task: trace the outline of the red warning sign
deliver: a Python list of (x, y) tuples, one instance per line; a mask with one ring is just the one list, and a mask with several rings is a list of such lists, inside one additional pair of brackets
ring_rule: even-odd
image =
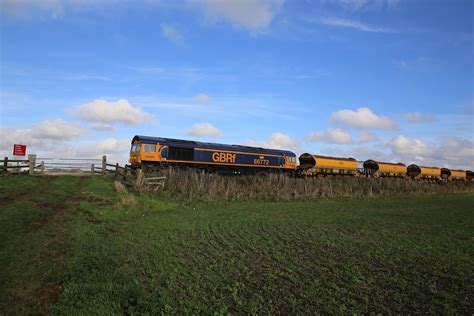
[(26, 145), (18, 144), (14, 144), (13, 149), (13, 155), (18, 156), (25, 156), (26, 154)]

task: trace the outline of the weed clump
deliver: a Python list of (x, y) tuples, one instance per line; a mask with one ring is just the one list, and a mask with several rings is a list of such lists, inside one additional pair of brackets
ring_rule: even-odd
[(119, 193), (127, 193), (127, 189), (126, 188), (122, 183), (118, 181), (114, 181), (114, 189)]

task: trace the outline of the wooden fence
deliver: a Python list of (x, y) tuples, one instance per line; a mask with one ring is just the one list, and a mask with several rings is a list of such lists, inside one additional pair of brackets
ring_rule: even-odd
[(118, 163), (112, 164), (107, 163), (107, 156), (103, 155), (102, 159), (72, 158), (37, 158), (36, 155), (28, 155), (28, 159), (24, 160), (13, 160), (6, 157), (0, 161), (0, 174), (17, 173), (27, 173), (31, 175), (35, 175), (48, 174), (52, 175), (64, 174), (87, 175), (114, 173), (115, 179), (125, 184), (132, 187), (137, 191), (141, 192), (148, 191), (156, 191), (164, 186), (165, 177), (146, 177), (142, 170), (132, 170), (130, 165), (120, 166)]
[(41, 164), (36, 164), (36, 160), (32, 159), (31, 159), (33, 155), (29, 155), (28, 159), (27, 160), (21, 159), (20, 160), (16, 159), (10, 159), (7, 157), (4, 158), (4, 160), (0, 160), (0, 169), (2, 173), (6, 173), (10, 171), (15, 173), (28, 172), (29, 174), (33, 174), (36, 170), (41, 170), (42, 167)]
[(17, 160), (6, 157), (2, 160), (0, 160), (0, 172), (5, 173), (29, 173), (30, 175), (48, 173), (48, 174), (57, 173), (71, 173), (94, 174), (99, 173), (104, 174), (111, 170), (106, 168), (111, 164), (107, 164), (107, 156), (104, 155), (101, 159), (93, 158), (38, 158), (34, 154), (28, 155), (28, 159)]

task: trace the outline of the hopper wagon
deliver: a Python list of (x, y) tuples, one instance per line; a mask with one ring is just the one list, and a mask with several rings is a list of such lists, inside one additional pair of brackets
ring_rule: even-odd
[(358, 174), (358, 162), (353, 158), (328, 157), (328, 156), (313, 155), (308, 153), (304, 153), (299, 157), (299, 161), (298, 174), (304, 176), (316, 176), (337, 175), (341, 175), (354, 176)]
[(366, 160), (363, 164), (363, 171), (366, 176), (371, 177), (393, 177), (404, 178), (407, 173), (407, 168), (405, 164), (401, 163), (397, 163), (381, 162), (373, 160)]

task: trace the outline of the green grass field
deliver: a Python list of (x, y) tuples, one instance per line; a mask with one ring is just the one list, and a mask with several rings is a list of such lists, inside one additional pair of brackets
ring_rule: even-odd
[(474, 313), (474, 271), (474, 193), (429, 196), (324, 199), (273, 203), (260, 201), (204, 202), (176, 201), (116, 192), (111, 179), (106, 177), (42, 177), (12, 176), (0, 178), (0, 315), (37, 314), (241, 314), (368, 313)]

